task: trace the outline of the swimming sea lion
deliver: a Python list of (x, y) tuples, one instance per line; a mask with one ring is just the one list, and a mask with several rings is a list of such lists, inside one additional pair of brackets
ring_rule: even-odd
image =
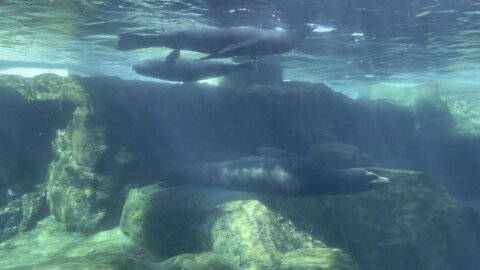
[(192, 82), (222, 76), (240, 69), (251, 69), (255, 68), (255, 61), (248, 61), (237, 63), (221, 59), (197, 60), (189, 59), (180, 57), (180, 50), (174, 50), (165, 58), (155, 58), (146, 60), (139, 64), (132, 66), (135, 72), (141, 75), (165, 80), (183, 82)]
[(382, 177), (362, 168), (331, 170), (322, 168), (309, 159), (300, 157), (270, 157), (253, 156), (237, 159), (203, 164), (189, 169), (186, 173), (186, 177), (194, 184), (213, 187), (220, 187), (235, 190), (286, 196), (313, 196), (331, 194), (342, 194), (366, 191), (386, 186), (391, 181), (387, 178)]
[(277, 29), (267, 30), (254, 27), (207, 28), (199, 29), (189, 29), (163, 34), (142, 34), (124, 33), (119, 35), (119, 40), (117, 45), (117, 49), (122, 50), (131, 50), (150, 47), (166, 47), (178, 50), (187, 50), (209, 54), (209, 55), (201, 59), (222, 58), (245, 55), (260, 55), (279, 54), (289, 51), (302, 41), (315, 27), (311, 23), (299, 28), (291, 30)]

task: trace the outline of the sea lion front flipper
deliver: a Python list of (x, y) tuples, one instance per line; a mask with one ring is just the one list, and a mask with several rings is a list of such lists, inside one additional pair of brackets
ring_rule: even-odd
[(174, 50), (168, 54), (165, 59), (165, 62), (168, 64), (173, 64), (180, 56), (180, 50)]

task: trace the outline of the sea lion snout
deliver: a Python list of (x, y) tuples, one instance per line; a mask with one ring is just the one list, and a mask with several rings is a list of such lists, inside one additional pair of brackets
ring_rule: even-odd
[(371, 179), (370, 183), (383, 183), (387, 184), (391, 182), (389, 178), (381, 176), (378, 175), (370, 171), (366, 170), (365, 173), (366, 176)]
[(377, 178), (372, 181), (372, 183), (383, 184), (387, 184), (391, 183), (391, 180), (389, 178), (380, 176), (377, 175)]

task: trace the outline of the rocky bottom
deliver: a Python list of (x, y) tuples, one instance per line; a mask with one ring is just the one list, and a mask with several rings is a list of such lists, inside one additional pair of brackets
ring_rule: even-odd
[(480, 223), (478, 214), (473, 210), (462, 205), (437, 186), (433, 180), (424, 174), (415, 172), (371, 168), (396, 181), (388, 188), (355, 194), (300, 198), (286, 198), (192, 186), (164, 187), (159, 184), (133, 189), (129, 193), (124, 207), (119, 227), (89, 235), (76, 232), (67, 232), (64, 225), (49, 217), (40, 221), (33, 230), (21, 233), (0, 244), (0, 269), (203, 269), (327, 269), (331, 270), (364, 269), (477, 269), (478, 263), (475, 255), (480, 251)]

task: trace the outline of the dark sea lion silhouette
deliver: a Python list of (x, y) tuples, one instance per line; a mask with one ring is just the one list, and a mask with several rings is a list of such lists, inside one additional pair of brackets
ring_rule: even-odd
[(387, 178), (382, 177), (362, 168), (358, 168), (331, 170), (322, 168), (310, 160), (304, 158), (251, 156), (227, 161), (207, 163), (192, 169), (188, 172), (197, 185), (221, 187), (228, 189), (278, 195), (299, 197), (304, 196), (314, 196), (332, 194), (345, 194), (371, 190), (385, 186), (391, 181)]
[(298, 44), (304, 40), (306, 36), (312, 32), (315, 26), (311, 24), (307, 24), (295, 29), (287, 30), (278, 28), (269, 30), (253, 27), (208, 28), (198, 29), (189, 29), (163, 34), (142, 34), (124, 33), (119, 35), (117, 49), (122, 50), (131, 50), (150, 47), (166, 47), (178, 50), (187, 50), (210, 54), (202, 59), (218, 58), (222, 58), (245, 55), (266, 55), (283, 53), (291, 50)]
[(190, 82), (219, 77), (241, 69), (255, 69), (255, 61), (250, 60), (248, 61), (237, 63), (221, 59), (196, 60), (180, 57), (180, 50), (174, 50), (166, 58), (154, 58), (146, 60), (139, 64), (132, 66), (135, 72), (141, 75), (165, 80), (181, 82)]
[[(388, 178), (380, 176), (363, 168), (335, 169), (324, 168), (312, 160), (284, 150), (271, 147), (256, 148), (260, 156), (252, 156), (217, 162), (211, 162), (178, 169), (176, 175), (182, 184), (192, 184), (209, 187), (220, 187), (233, 190), (253, 192), (257, 193), (296, 197), (354, 193), (371, 190), (387, 186), (391, 182)], [(176, 177), (169, 177), (170, 180)]]

